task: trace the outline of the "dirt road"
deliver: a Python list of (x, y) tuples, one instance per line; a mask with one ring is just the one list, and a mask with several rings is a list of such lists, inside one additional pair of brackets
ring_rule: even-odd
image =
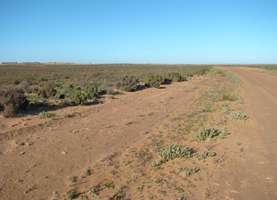
[[(235, 135), (235, 142), (242, 145), (240, 148), (244, 151), (244, 155), (240, 157), (235, 155), (230, 157), (223, 170), (217, 174), (217, 179), (220, 183), (221, 187), (217, 188), (217, 197), (214, 199), (245, 199), (258, 200), (262, 199), (267, 200), (277, 200), (277, 194), (277, 131), (277, 76), (257, 69), (237, 68), (225, 68), (225, 70), (229, 70), (239, 75), (242, 82), (242, 95), (244, 99), (244, 105), (246, 110), (250, 117), (249, 122), (241, 126), (235, 127), (233, 131)], [(239, 146), (229, 146), (231, 151), (232, 151)]]

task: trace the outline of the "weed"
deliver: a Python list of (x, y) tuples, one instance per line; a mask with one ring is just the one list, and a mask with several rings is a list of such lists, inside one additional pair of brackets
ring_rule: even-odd
[(93, 171), (89, 168), (87, 168), (85, 172), (85, 176), (91, 176), (92, 172)]
[(221, 111), (221, 112), (225, 113), (229, 113), (230, 112), (230, 108), (228, 104), (224, 104), (223, 106), (222, 104)]
[(190, 176), (199, 172), (200, 170), (200, 168), (199, 167), (195, 167), (191, 168), (185, 167), (186, 168), (181, 168), (180, 167), (179, 172), (183, 172), (187, 175), (185, 176)]
[(197, 151), (196, 156), (198, 159), (199, 160), (204, 160), (209, 157), (213, 157), (217, 155), (218, 154), (214, 151), (208, 150), (210, 151), (205, 151), (201, 153), (202, 152), (198, 152)]
[(39, 117), (43, 119), (50, 118), (54, 116), (54, 114), (52, 113), (50, 113), (46, 111), (43, 111), (39, 113)]
[(125, 189), (127, 188), (123, 187), (111, 197), (110, 196), (109, 200), (122, 200), (126, 199), (126, 193)]
[(148, 149), (143, 149), (139, 150), (139, 151), (135, 153), (135, 156), (144, 163), (145, 163), (152, 159), (152, 156)]
[(168, 148), (164, 149), (160, 152), (160, 159), (155, 162), (154, 162), (153, 166), (157, 166), (157, 167), (171, 160), (178, 158), (191, 158), (196, 151), (193, 148), (181, 146), (182, 145), (171, 144)]
[(217, 137), (221, 135), (223, 136), (226, 135), (226, 131), (225, 129), (211, 128), (201, 128), (197, 131), (196, 136), (197, 140), (202, 141), (203, 141), (209, 138), (210, 139), (216, 138)]
[(81, 200), (89, 200), (88, 196), (86, 195), (82, 195), (81, 198)]
[(182, 193), (186, 192), (185, 191), (182, 187), (177, 187), (175, 188), (177, 192)]
[(248, 118), (247, 114), (243, 113), (245, 112), (237, 111), (233, 111), (235, 112), (231, 112), (231, 115), (232, 119), (239, 120), (247, 120)]
[(144, 189), (144, 185), (140, 185), (142, 186), (137, 187), (137, 189), (139, 192), (143, 192)]
[(76, 176), (73, 176), (69, 177), (70, 182), (72, 183), (76, 183), (78, 181), (78, 177)]
[(66, 200), (70, 200), (77, 199), (80, 195), (80, 193), (74, 190), (70, 190), (72, 191), (67, 192), (65, 196), (65, 198)]
[(111, 189), (115, 188), (115, 186), (113, 182), (111, 182), (103, 184), (105, 188)]
[(238, 96), (235, 94), (226, 92), (222, 95), (222, 99), (220, 100), (225, 101), (235, 101), (239, 100), (239, 96)]

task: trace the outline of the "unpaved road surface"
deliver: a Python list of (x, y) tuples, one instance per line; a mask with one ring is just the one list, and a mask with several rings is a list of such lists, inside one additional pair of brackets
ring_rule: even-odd
[(234, 128), (236, 140), (237, 143), (242, 143), (241, 147), (244, 152), (244, 156), (230, 159), (225, 168), (218, 175), (218, 180), (221, 180), (221, 186), (218, 190), (218, 196), (222, 199), (227, 199), (276, 200), (277, 198), (277, 75), (271, 74), (261, 70), (245, 68), (225, 68), (225, 70), (229, 70), (239, 75), (242, 82), (242, 94), (246, 111), (250, 117), (248, 123), (243, 126), (237, 127)]

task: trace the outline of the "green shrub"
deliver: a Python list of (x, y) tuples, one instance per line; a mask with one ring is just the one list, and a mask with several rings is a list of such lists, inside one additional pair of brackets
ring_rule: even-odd
[(27, 100), (29, 105), (33, 106), (35, 105), (39, 106), (40, 105), (44, 105), (46, 103), (46, 99), (40, 96), (36, 93), (28, 93), (26, 94), (26, 98)]
[(226, 130), (224, 130), (216, 128), (200, 128), (196, 134), (196, 138), (201, 141), (203, 141), (209, 138), (210, 139), (217, 137), (220, 135), (224, 135), (226, 134)]
[(97, 102), (97, 97), (96, 97), (94, 92), (92, 88), (88, 88), (82, 89), (81, 87), (77, 86), (73, 86), (69, 92), (70, 93), (66, 94), (65, 101), (66, 104), (71, 105), (85, 105), (92, 104)]
[(130, 92), (138, 91), (138, 90), (142, 89), (142, 85), (140, 83), (139, 79), (137, 77), (133, 76), (124, 76), (120, 82), (116, 84), (117, 88), (118, 88), (125, 91)]
[(28, 102), (26, 98), (25, 93), (23, 89), (19, 87), (8, 87), (6, 88), (5, 88), (0, 91), (0, 104), (4, 112), (4, 116), (7, 117), (12, 117), (19, 113), (20, 111), (25, 110), (28, 104)]
[(162, 76), (158, 75), (155, 75), (151, 74), (144, 77), (144, 83), (146, 87), (149, 87), (160, 88), (160, 85), (163, 83), (164, 79)]
[(60, 99), (64, 99), (64, 102), (68, 105), (86, 105), (98, 103), (98, 98), (99, 100), (100, 96), (106, 92), (102, 85), (96, 83), (92, 83), (84, 87), (79, 87), (81, 86), (71, 84), (69, 85), (65, 85), (61, 84), (56, 87), (57, 92), (55, 96)]
[(171, 144), (168, 148), (164, 149), (160, 152), (160, 159), (154, 163), (154, 166), (159, 166), (171, 160), (178, 158), (191, 158), (196, 151), (193, 148), (181, 146), (182, 145)]

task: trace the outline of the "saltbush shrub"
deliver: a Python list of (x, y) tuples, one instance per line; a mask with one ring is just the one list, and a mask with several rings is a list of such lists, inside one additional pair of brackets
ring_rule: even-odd
[(168, 78), (175, 82), (179, 82), (186, 81), (188, 80), (187, 76), (180, 74), (182, 73), (176, 72), (172, 72), (168, 74)]
[(146, 87), (149, 87), (160, 88), (160, 85), (163, 83), (164, 79), (162, 76), (158, 75), (148, 74), (150, 75), (146, 75), (144, 78), (144, 83)]
[(93, 83), (81, 88), (80, 86), (71, 84), (69, 85), (62, 85), (64, 84), (59, 85), (56, 89), (56, 94), (55, 96), (60, 99), (64, 99), (64, 102), (68, 105), (85, 105), (97, 103), (99, 98), (106, 92), (103, 86), (99, 84)]
[(56, 84), (53, 82), (43, 82), (41, 86), (40, 85), (39, 94), (40, 95), (45, 98), (55, 97), (53, 96), (55, 96), (57, 91), (56, 90)]
[(134, 76), (124, 76), (121, 81), (116, 84), (116, 87), (120, 89), (128, 92), (132, 92), (137, 91), (143, 88), (138, 78)]
[(10, 87), (5, 88), (0, 91), (0, 104), (4, 112), (4, 116), (7, 117), (12, 117), (18, 114), (20, 111), (25, 110), (28, 104), (28, 102), (26, 98), (25, 93), (23, 89), (19, 87), (10, 86)]
[(45, 104), (47, 100), (39, 95), (38, 93), (27, 93), (26, 96), (27, 102), (28, 100), (28, 105), (34, 106), (38, 106), (43, 105)]

